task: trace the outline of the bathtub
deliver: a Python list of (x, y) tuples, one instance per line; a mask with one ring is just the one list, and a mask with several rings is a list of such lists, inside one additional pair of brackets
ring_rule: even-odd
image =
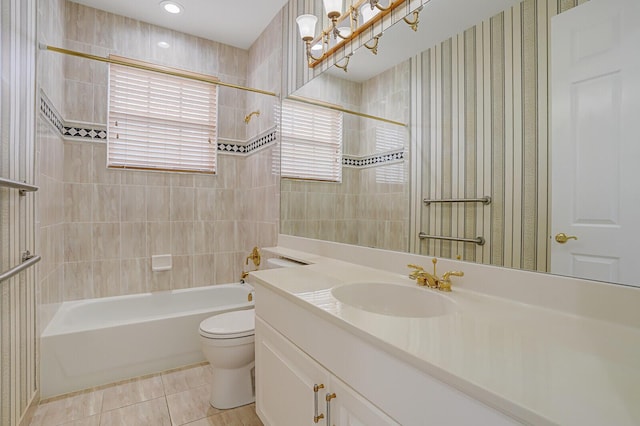
[(253, 302), (248, 302), (248, 293), (253, 289), (245, 284), (226, 284), (179, 290), (64, 302), (41, 336), (41, 399), (195, 363), (206, 361), (201, 351), (198, 328), (201, 321), (212, 315), (229, 311), (253, 308)]

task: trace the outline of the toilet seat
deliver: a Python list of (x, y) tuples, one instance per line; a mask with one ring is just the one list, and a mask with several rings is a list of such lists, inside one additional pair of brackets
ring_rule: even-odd
[(254, 309), (248, 309), (246, 310), (234, 311), (221, 314), (210, 317), (200, 323), (199, 332), (202, 337), (213, 339), (232, 339), (253, 336), (255, 332), (255, 313)]

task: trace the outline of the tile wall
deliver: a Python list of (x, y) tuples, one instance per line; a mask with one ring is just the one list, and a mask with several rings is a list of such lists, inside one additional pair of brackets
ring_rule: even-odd
[[(65, 219), (64, 212), (64, 143), (60, 133), (43, 114), (38, 114), (36, 130), (36, 174), (40, 189), (37, 194), (38, 206), (36, 210), (37, 246), (42, 259), (38, 267), (38, 299), (39, 328), (41, 332), (47, 325), (63, 298), (63, 289), (64, 264), (63, 252)], [(52, 104), (62, 105), (64, 97), (64, 57), (39, 50), (38, 55), (38, 69), (36, 77), (39, 90), (46, 94)], [(40, 42), (51, 45), (62, 45), (64, 41), (64, 28), (66, 5), (66, 0), (40, 0), (38, 4), (37, 18), (38, 38)]]
[[(220, 154), (217, 176), (112, 170), (106, 169), (106, 143), (94, 140), (61, 139), (49, 123), (43, 123), (41, 134), (47, 148), (59, 156), (48, 155), (42, 170), (46, 177), (58, 185), (40, 205), (41, 214), (50, 216), (42, 227), (43, 245), (49, 258), (59, 262), (46, 268), (47, 275), (43, 277), (43, 311), (55, 312), (58, 303), (63, 301), (174, 289), (238, 281), (246, 256), (254, 245), (268, 246), (276, 243), (278, 215), (278, 180), (272, 169), (272, 143), (247, 155)], [(226, 82), (257, 87), (279, 93), (281, 58), (279, 27), (274, 23), (264, 32), (268, 35), (248, 51), (165, 29), (70, 2), (41, 1), (40, 14), (44, 17), (54, 5), (59, 9), (62, 22), (50, 23), (42, 27), (65, 31), (46, 43), (101, 56), (114, 54), (214, 75)], [(43, 82), (50, 78), (47, 65), (60, 63), (61, 79), (40, 86), (66, 123), (77, 123), (85, 127), (100, 128), (106, 124), (107, 64), (45, 51), (41, 56)], [(241, 144), (273, 128), (274, 120), (268, 116), (275, 98), (263, 95), (253, 95), (251, 102), (267, 112), (246, 125), (243, 118), (249, 111), (247, 93), (220, 86), (219, 121), (220, 138), (223, 143)], [(173, 269), (168, 272), (151, 272), (151, 255), (172, 253)], [(162, 40), (171, 44), (171, 49), (161, 49), (156, 43)], [(275, 42), (278, 49), (265, 48)], [(43, 326), (51, 316), (43, 315)]]

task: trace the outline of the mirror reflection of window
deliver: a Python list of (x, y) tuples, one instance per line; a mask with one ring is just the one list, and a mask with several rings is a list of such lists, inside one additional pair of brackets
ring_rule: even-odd
[(342, 180), (343, 113), (330, 109), (284, 99), (280, 116), (281, 148), (281, 176), (297, 179), (302, 179), (337, 182)]
[(397, 126), (391, 127), (380, 126), (376, 128), (376, 135), (375, 139), (376, 153), (383, 155), (383, 165), (376, 169), (376, 183), (402, 184), (407, 181), (404, 157), (405, 131)]

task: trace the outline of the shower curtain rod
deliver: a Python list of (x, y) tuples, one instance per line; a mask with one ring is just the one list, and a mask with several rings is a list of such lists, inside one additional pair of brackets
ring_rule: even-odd
[(279, 97), (276, 93), (268, 91), (223, 82), (213, 78), (209, 78), (193, 73), (176, 71), (160, 66), (152, 66), (134, 61), (131, 62), (123, 60), (98, 56), (72, 50), (61, 48), (40, 43), (38, 47), (42, 50), (47, 50), (59, 53), (107, 63), (111, 63), (130, 67), (184, 78), (218, 85), (250, 92), (262, 94), (275, 97)]

